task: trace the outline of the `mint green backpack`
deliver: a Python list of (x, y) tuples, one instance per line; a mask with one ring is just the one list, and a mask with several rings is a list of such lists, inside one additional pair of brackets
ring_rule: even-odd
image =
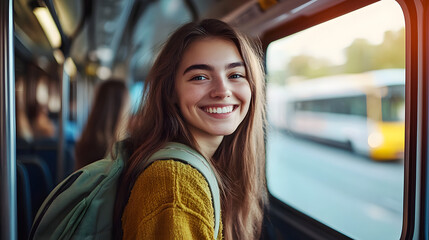
[[(115, 151), (118, 156), (113, 160), (109, 157), (93, 163), (75, 172), (59, 184), (49, 195), (45, 200), (39, 210), (34, 220), (29, 239), (101, 239), (106, 240), (112, 238), (112, 228), (122, 226), (112, 226), (114, 205), (116, 196), (117, 183), (123, 169), (124, 161), (127, 157), (124, 148), (124, 142), (120, 142), (115, 145)], [(219, 189), (217, 181), (213, 171), (206, 159), (197, 152), (184, 144), (170, 142), (150, 157), (148, 165), (156, 160), (173, 159), (179, 160), (189, 164), (198, 170), (206, 179), (211, 190), (214, 209), (215, 220), (215, 240), (219, 232), (220, 212), (220, 200)]]

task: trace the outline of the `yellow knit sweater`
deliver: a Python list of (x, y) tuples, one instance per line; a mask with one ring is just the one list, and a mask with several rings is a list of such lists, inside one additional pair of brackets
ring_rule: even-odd
[[(214, 211), (212, 203), (210, 189), (206, 180), (198, 171), (189, 165), (178, 161), (170, 160), (157, 161), (150, 165), (138, 178), (133, 188), (128, 202), (126, 206), (122, 217), (123, 239), (208, 239), (212, 240), (214, 236)], [(222, 223), (221, 221), (218, 239), (222, 239)]]

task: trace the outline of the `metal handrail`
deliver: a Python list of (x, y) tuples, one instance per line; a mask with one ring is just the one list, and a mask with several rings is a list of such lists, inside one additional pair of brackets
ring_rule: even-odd
[(14, 45), (13, 38), (14, 34), (13, 27), (13, 0), (2, 0), (0, 3), (0, 56), (1, 60), (0, 71), (0, 145), (0, 185), (1, 196), (0, 215), (1, 219), (0, 226), (0, 239), (8, 239), (13, 240), (17, 239), (17, 208), (16, 185), (16, 145), (15, 106)]

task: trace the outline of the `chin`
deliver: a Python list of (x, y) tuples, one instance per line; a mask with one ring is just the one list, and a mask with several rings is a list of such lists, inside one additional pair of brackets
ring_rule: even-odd
[(229, 129), (229, 130), (213, 131), (212, 134), (216, 136), (226, 136), (230, 135), (234, 133), (236, 129)]

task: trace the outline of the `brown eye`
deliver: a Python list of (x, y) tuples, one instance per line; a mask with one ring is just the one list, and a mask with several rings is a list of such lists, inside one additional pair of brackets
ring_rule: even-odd
[(240, 74), (233, 74), (229, 77), (233, 79), (244, 78), (244, 76)]
[(196, 81), (208, 79), (206, 77), (202, 76), (196, 76), (190, 79), (192, 80), (196, 80)]

